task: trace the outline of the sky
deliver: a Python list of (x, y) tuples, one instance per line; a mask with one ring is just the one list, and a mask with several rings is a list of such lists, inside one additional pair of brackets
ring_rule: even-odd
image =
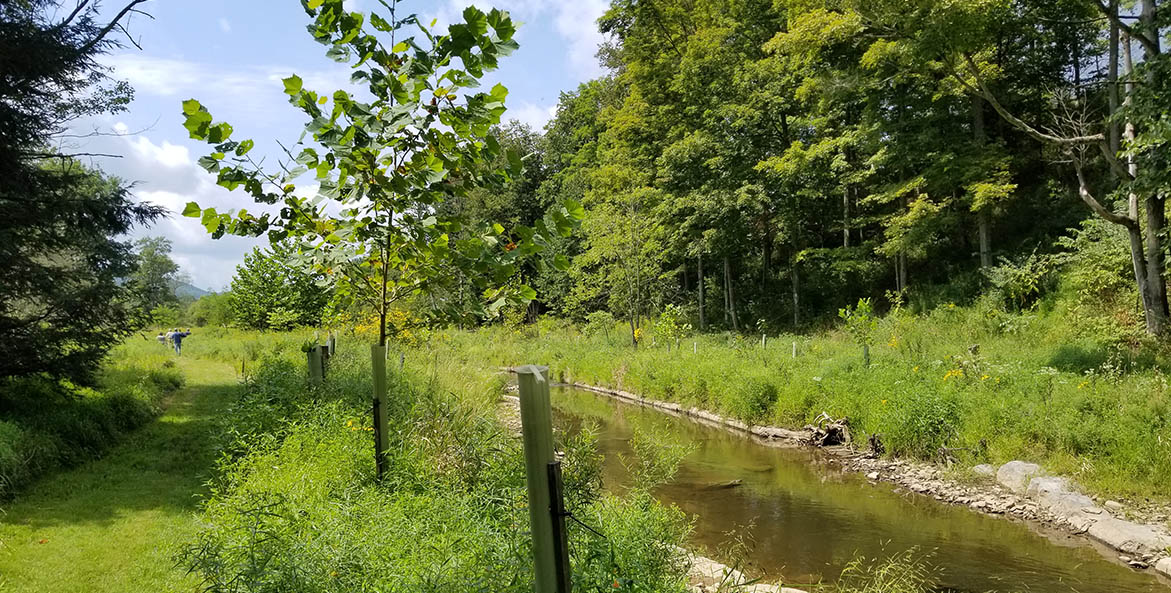
[[(348, 86), (349, 68), (324, 57), (325, 47), (314, 42), (304, 28), (310, 21), (297, 0), (154, 0), (141, 6), (152, 18), (135, 14), (127, 27), (141, 51), (129, 43), (102, 59), (113, 78), (128, 81), (135, 89), (135, 99), (126, 112), (79, 122), (73, 135), (102, 132), (94, 137), (62, 140), (64, 151), (115, 154), (121, 158), (93, 157), (90, 163), (133, 184), (136, 199), (164, 206), (174, 213), (148, 229), (137, 229), (132, 237), (167, 236), (173, 243), (172, 257), (198, 288), (221, 291), (229, 285), (236, 266), (253, 247), (267, 245), (267, 240), (233, 237), (212, 240), (197, 220), (177, 215), (189, 201), (219, 209), (257, 208), (246, 194), (222, 189), (195, 161), (208, 152), (203, 144), (189, 139), (182, 125), (181, 101), (195, 97), (219, 120), (233, 124), (235, 139), (253, 138), (258, 146), (253, 150), (275, 165), (279, 141), (294, 144), (304, 123), (298, 111), (287, 103), (281, 80), (296, 72), (308, 88), (326, 94)], [(595, 55), (603, 38), (595, 24), (608, 5), (608, 0), (407, 0), (399, 4), (399, 14), (417, 13), (424, 24), (434, 20), (439, 31), (458, 19), (467, 5), (508, 10), (519, 26), (516, 38), (521, 48), (501, 62), (500, 68), (484, 78), (485, 89), (500, 81), (509, 89), (505, 119), (516, 119), (539, 128), (553, 115), (560, 94), (604, 73)], [(378, 0), (346, 0), (350, 10), (387, 13)], [(121, 0), (107, 0), (102, 9), (111, 13), (125, 5)]]

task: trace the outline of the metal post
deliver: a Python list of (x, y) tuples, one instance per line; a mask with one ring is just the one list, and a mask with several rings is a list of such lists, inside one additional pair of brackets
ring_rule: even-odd
[(560, 461), (553, 461), (547, 465), (549, 490), (550, 494), (550, 517), (552, 522), (553, 536), (553, 543), (556, 548), (554, 554), (558, 593), (569, 593), (571, 589), (570, 566), (568, 548), (568, 538), (565, 521), (568, 514), (564, 505), (561, 466)]
[(387, 394), (386, 355), (386, 346), (375, 344), (371, 349), (373, 380), (373, 417), (375, 448), (376, 476), (380, 481), (386, 471), (386, 410), (384, 404)]
[(548, 465), (555, 461), (552, 440), (552, 424), (548, 377), (548, 367), (529, 365), (517, 369), (524, 452), (535, 571), (535, 593), (558, 593), (557, 565), (553, 523), (551, 512)]

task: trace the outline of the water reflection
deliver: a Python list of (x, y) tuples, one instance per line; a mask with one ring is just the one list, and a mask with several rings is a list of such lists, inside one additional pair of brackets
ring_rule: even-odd
[[(1025, 591), (1035, 593), (1130, 593), (1171, 591), (1153, 577), (1107, 561), (1102, 553), (1071, 537), (1054, 534), (1042, 536), (1025, 525), (981, 515), (963, 508), (940, 504), (924, 497), (895, 491), (890, 485), (872, 485), (858, 475), (843, 473), (813, 450), (768, 448), (736, 435), (588, 392), (562, 388), (553, 395), (555, 415), (564, 429), (577, 431), (584, 421), (596, 424), (600, 431), (599, 446), (604, 456), (604, 478), (608, 488), (621, 490), (630, 478), (618, 455), (632, 455), (628, 442), (636, 426), (665, 432), (670, 438), (694, 441), (696, 449), (682, 464), (674, 482), (657, 490), (657, 497), (696, 516), (694, 544), (715, 552), (728, 541), (728, 532), (737, 529), (752, 542), (748, 572), (793, 583), (807, 583), (833, 579), (858, 553), (873, 558), (915, 547), (934, 552), (934, 562), (943, 568), (941, 585), (953, 591)], [(739, 479), (739, 487), (719, 487)]]

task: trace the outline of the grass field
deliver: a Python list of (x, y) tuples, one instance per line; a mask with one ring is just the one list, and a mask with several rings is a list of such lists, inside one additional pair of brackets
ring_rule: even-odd
[[(197, 513), (206, 480), (211, 476), (217, 453), (211, 433), (214, 418), (239, 394), (239, 381), (233, 366), (218, 360), (186, 356), (177, 360), (187, 385), (164, 401), (165, 413), (96, 460), (33, 483), (0, 517), (0, 590), (13, 593), (59, 591), (96, 593), (193, 591), (197, 580), (176, 565), (174, 556), (180, 546), (192, 538), (197, 528)], [(153, 347), (136, 346), (142, 354), (154, 356)]]

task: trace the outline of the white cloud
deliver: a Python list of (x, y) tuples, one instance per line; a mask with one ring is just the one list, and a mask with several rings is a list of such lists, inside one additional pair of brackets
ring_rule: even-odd
[(543, 130), (546, 123), (554, 117), (556, 113), (556, 105), (552, 105), (545, 107), (538, 106), (531, 103), (523, 103), (519, 106), (515, 107), (510, 107), (505, 114), (503, 119), (508, 120), (516, 120), (528, 125), (537, 131)]
[[(296, 73), (301, 76), (308, 88), (327, 94), (339, 89), (361, 92), (350, 83), (348, 68), (342, 65), (326, 70), (306, 70), (283, 65), (255, 66), (229, 66), (221, 64), (208, 64), (178, 59), (154, 57), (136, 53), (120, 53), (105, 58), (106, 65), (113, 67), (113, 77), (127, 80), (139, 94), (152, 95), (175, 101), (175, 114), (179, 108), (178, 100), (194, 97), (203, 99), (217, 119), (233, 116), (229, 121), (245, 121), (261, 125), (282, 121), (284, 116), (297, 113), (294, 107), (289, 107), (280, 80)], [(227, 108), (231, 113), (222, 113)]]
[(230, 21), (226, 18), (222, 17), (218, 19), (218, 24), (221, 31), (226, 34), (231, 32), (232, 29)]
[(570, 64), (577, 73), (587, 79), (596, 78), (604, 72), (596, 57), (599, 45), (603, 42), (604, 36), (599, 32), (596, 21), (602, 16), (608, 7), (607, 0), (570, 0), (558, 2), (558, 11), (555, 22), (558, 31), (568, 42)]

